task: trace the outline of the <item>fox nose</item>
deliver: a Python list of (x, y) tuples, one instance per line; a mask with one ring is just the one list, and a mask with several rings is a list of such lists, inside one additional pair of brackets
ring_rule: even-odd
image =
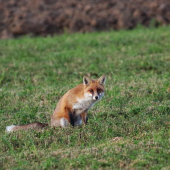
[(98, 100), (98, 96), (95, 96), (95, 99)]

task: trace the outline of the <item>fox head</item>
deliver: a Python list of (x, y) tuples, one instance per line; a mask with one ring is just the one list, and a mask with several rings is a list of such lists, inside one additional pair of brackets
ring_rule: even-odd
[(87, 98), (91, 97), (92, 100), (96, 101), (101, 99), (104, 95), (104, 85), (106, 81), (106, 76), (104, 75), (102, 75), (99, 79), (95, 80), (96, 79), (92, 79), (87, 76), (85, 76), (83, 77), (84, 91), (85, 97), (89, 97)]

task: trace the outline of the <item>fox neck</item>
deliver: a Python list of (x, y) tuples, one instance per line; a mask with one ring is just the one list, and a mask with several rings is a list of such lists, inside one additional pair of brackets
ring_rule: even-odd
[(94, 106), (94, 104), (98, 102), (104, 95), (104, 93), (101, 94), (99, 99), (97, 100), (94, 99), (92, 95), (93, 94), (88, 93), (84, 93), (84, 97), (80, 98), (77, 98), (77, 102), (73, 104), (73, 108), (76, 115), (78, 115), (82, 113), (87, 111)]

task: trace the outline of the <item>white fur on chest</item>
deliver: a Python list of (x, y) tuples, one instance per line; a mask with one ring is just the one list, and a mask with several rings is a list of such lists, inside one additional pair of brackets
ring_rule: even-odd
[(76, 102), (73, 106), (74, 112), (75, 110), (76, 115), (79, 114), (84, 113), (82, 112), (86, 111), (92, 107), (93, 107), (93, 105), (98, 101), (94, 101), (92, 97), (92, 96), (89, 95), (83, 98), (77, 98), (77, 104)]

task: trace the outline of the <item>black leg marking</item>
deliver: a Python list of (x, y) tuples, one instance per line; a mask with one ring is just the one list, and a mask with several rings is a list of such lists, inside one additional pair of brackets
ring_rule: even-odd
[(87, 124), (88, 121), (88, 117), (86, 116), (85, 124)]
[(71, 112), (69, 112), (70, 125), (71, 124), (74, 128), (74, 114)]

